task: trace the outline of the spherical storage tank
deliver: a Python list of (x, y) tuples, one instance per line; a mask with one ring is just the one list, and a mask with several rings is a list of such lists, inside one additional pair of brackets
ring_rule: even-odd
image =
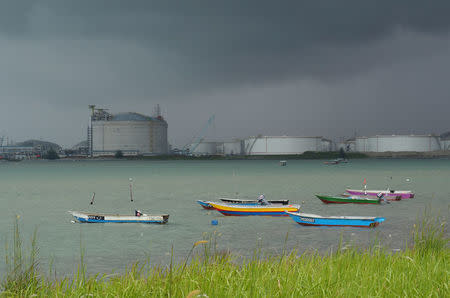
[(440, 150), (439, 138), (433, 135), (379, 135), (375, 136), (367, 137), (367, 152), (386, 152), (388, 151), (395, 152), (407, 151), (418, 152), (435, 151)]
[(307, 151), (322, 151), (322, 137), (303, 137), (281, 136), (263, 136), (259, 137), (249, 137), (244, 142), (244, 151), (246, 155), (280, 155), (301, 154)]
[(146, 155), (167, 154), (168, 150), (167, 133), (167, 123), (161, 116), (153, 117), (146, 116), (138, 113), (121, 113), (113, 115), (101, 110), (95, 112), (91, 117), (93, 155), (110, 155), (120, 150), (126, 155), (139, 154)]

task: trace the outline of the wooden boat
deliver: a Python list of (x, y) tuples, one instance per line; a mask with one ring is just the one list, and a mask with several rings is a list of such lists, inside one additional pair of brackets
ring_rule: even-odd
[(234, 204), (214, 202), (209, 202), (216, 210), (223, 214), (227, 216), (249, 216), (253, 215), (266, 216), (288, 216), (285, 211), (295, 212), (300, 210), (300, 205), (281, 205), (277, 204), (261, 205), (250, 205)]
[[(223, 202), (235, 204), (257, 205), (258, 205), (258, 200), (249, 200), (241, 199), (223, 198), (218, 198)], [(274, 204), (288, 205), (289, 204), (289, 200), (287, 199), (283, 199), (279, 200), (268, 200), (269, 203)]]
[(209, 202), (201, 200), (197, 200), (197, 203), (201, 205), (204, 209), (211, 210), (215, 208), (209, 204)]
[(355, 189), (346, 189), (346, 192), (352, 195), (359, 195), (376, 196), (381, 193), (382, 194), (389, 200), (392, 198), (396, 198), (400, 197), (400, 199), (403, 199), (414, 198), (414, 193), (411, 191), (397, 191), (388, 189), (386, 190), (375, 190)]
[(380, 204), (382, 199), (377, 197), (371, 197), (351, 196), (347, 196), (343, 197), (339, 196), (334, 196), (316, 195), (316, 197), (320, 199), (323, 202), (327, 204), (347, 204), (351, 203), (360, 204)]
[(134, 215), (105, 214), (99, 213), (87, 212), (71, 211), (67, 211), (73, 215), (76, 220), (81, 223), (153, 223), (164, 224), (168, 222), (169, 214), (153, 215), (149, 215), (136, 211)]
[(287, 212), (288, 215), (296, 222), (301, 225), (308, 226), (325, 226), (348, 227), (361, 227), (372, 228), (377, 226), (385, 220), (385, 218), (381, 217), (350, 216), (322, 216), (314, 214), (300, 213)]

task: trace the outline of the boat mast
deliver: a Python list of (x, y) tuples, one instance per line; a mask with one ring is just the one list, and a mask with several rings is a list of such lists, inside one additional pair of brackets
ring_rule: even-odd
[(129, 178), (130, 184), (129, 183), (130, 193), (130, 198), (131, 202), (133, 202), (133, 198), (132, 187), (132, 178)]

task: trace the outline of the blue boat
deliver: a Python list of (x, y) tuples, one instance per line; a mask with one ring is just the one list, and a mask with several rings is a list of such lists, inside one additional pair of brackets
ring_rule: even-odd
[(314, 214), (300, 213), (290, 212), (286, 212), (294, 221), (301, 225), (308, 226), (324, 226), (347, 227), (359, 227), (372, 228), (377, 226), (385, 220), (385, 218), (381, 217), (350, 216), (322, 216)]

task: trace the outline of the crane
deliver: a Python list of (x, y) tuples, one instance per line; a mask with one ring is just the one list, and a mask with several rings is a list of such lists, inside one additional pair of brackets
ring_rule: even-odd
[[(205, 138), (206, 133), (209, 127), (214, 123), (215, 119), (215, 115), (213, 114), (202, 128), (199, 134), (195, 135), (191, 142), (187, 143), (182, 149), (183, 154), (188, 155), (192, 155), (195, 150), (199, 145)], [(190, 144), (191, 146), (190, 151), (189, 148)]]

